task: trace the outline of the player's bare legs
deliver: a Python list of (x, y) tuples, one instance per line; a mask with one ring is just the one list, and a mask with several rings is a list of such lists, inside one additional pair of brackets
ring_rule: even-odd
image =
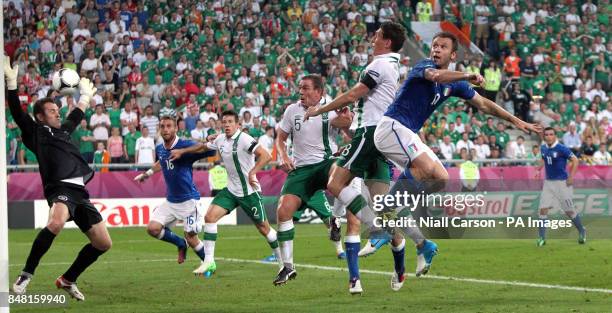
[(277, 212), (278, 234), (278, 238), (283, 266), (273, 283), (276, 285), (280, 285), (286, 283), (287, 281), (296, 277), (297, 273), (294, 268), (293, 259), (293, 241), (295, 234), (293, 219), (293, 215), (301, 205), (302, 202), (300, 198), (291, 194), (285, 194), (280, 197)]
[(273, 251), (274, 256), (279, 264), (279, 268), (283, 268), (283, 263), (281, 259), (282, 258), (281, 254), (281, 250), (279, 246), (278, 236), (277, 231), (273, 229), (270, 225), (268, 220), (264, 220), (263, 222), (259, 223), (255, 223), (255, 226), (261, 235), (263, 235), (266, 239)]
[(361, 210), (367, 206), (367, 201), (360, 193), (349, 185), (354, 176), (349, 170), (339, 166), (334, 163), (331, 169), (327, 187), (332, 194), (346, 206), (347, 227), (345, 239), (345, 247), (347, 263), (349, 271), (349, 291), (353, 294), (362, 292), (360, 280), (358, 260), (358, 255), (360, 248), (360, 220)]
[(90, 243), (84, 246), (79, 253), (73, 263), (64, 274), (57, 279), (55, 283), (57, 287), (65, 290), (72, 297), (83, 302), (84, 296), (77, 287), (76, 281), (80, 274), (98, 259), (98, 257), (110, 249), (112, 245), (112, 241), (109, 234), (104, 221), (92, 225), (90, 229), (86, 231), (85, 235), (89, 238)]
[(33, 243), (25, 265), (20, 275), (17, 280), (13, 285), (13, 291), (17, 294), (21, 294), (25, 293), (27, 285), (29, 284), (41, 259), (51, 246), (56, 236), (60, 233), (69, 217), (69, 212), (67, 207), (63, 202), (55, 202), (50, 209), (48, 221), (46, 227), (39, 232)]

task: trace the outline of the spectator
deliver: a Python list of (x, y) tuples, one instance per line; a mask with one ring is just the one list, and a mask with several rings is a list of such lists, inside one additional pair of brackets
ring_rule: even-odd
[(484, 71), (485, 84), (484, 85), (484, 96), (490, 100), (496, 103), (497, 94), (499, 90), (501, 85), (502, 75), (501, 71), (498, 67), (497, 62), (491, 61), (488, 66)]
[(576, 124), (573, 122), (569, 124), (568, 131), (564, 134), (562, 138), (563, 144), (572, 150), (572, 152), (578, 156), (580, 156), (580, 148), (582, 143), (581, 140), (580, 135), (577, 133), (576, 128)]
[(136, 140), (135, 149), (135, 154), (136, 164), (150, 164), (154, 163), (155, 159), (155, 143), (153, 139), (149, 134), (149, 130), (146, 126), (142, 126), (142, 136)]
[(178, 117), (177, 116), (176, 110), (173, 107), (173, 105), (171, 99), (167, 98), (164, 102), (164, 107), (161, 108), (159, 114), (160, 117), (166, 116), (170, 116), (174, 118)]
[(184, 118), (186, 131), (190, 132), (195, 128), (197, 122), (200, 118), (199, 107), (196, 105), (191, 105), (188, 110), (187, 109), (188, 113)]
[(475, 145), (469, 138), (469, 134), (468, 132), (464, 132), (463, 134), (462, 132), (462, 138), (457, 142), (456, 146), (456, 150), (457, 150), (461, 151), (464, 147), (466, 150), (466, 152), (475, 149)]
[(95, 110), (95, 114), (91, 116), (89, 125), (93, 130), (93, 136), (96, 141), (106, 141), (109, 136), (109, 130), (111, 122), (108, 114), (104, 113), (102, 105), (96, 105)]
[(208, 129), (204, 127), (204, 122), (200, 121), (199, 119), (196, 123), (196, 128), (192, 129), (190, 135), (191, 133), (191, 139), (195, 141), (198, 141), (205, 142), (208, 134)]
[(561, 69), (561, 74), (563, 77), (563, 92), (566, 94), (572, 94), (575, 88), (575, 86), (577, 75), (576, 69), (573, 65), (572, 59), (568, 59), (565, 64)]
[(597, 150), (596, 146), (594, 145), (592, 136), (586, 136), (586, 141), (582, 143), (582, 145), (580, 149), (580, 154), (583, 160), (590, 164), (593, 162), (593, 158), (595, 153)]
[(128, 127), (129, 131), (124, 137), (123, 144), (123, 153), (126, 159), (130, 163), (135, 163), (136, 145), (137, 140), (141, 137), (141, 133), (137, 130), (134, 124), (130, 124)]
[(495, 133), (496, 141), (500, 146), (500, 150), (505, 150), (506, 147), (510, 140), (510, 137), (506, 131), (505, 123), (499, 122), (497, 125), (497, 130)]
[(490, 155), (490, 149), (489, 145), (485, 143), (484, 136), (485, 135), (481, 135), (477, 137), (474, 147), (476, 151), (477, 159), (479, 160), (483, 160), (489, 157)]
[(258, 142), (260, 146), (264, 147), (271, 155), (274, 148), (274, 127), (270, 126), (266, 126), (265, 129), (265, 133), (261, 136), (259, 137)]
[(111, 163), (123, 163), (124, 158), (123, 139), (121, 135), (120, 136), (120, 131), (118, 127), (113, 127), (111, 131), (111, 135), (107, 142), (108, 151), (110, 152)]
[(484, 0), (478, 0), (478, 3), (475, 7), (474, 11), (475, 15), (476, 37), (476, 45), (482, 50), (486, 52), (489, 35), (489, 17), (491, 13), (488, 6), (486, 5)]
[(593, 158), (594, 164), (599, 165), (608, 165), (612, 164), (612, 155), (607, 151), (607, 147), (606, 144), (601, 144), (598, 150), (594, 153)]
[(453, 156), (456, 152), (456, 147), (454, 143), (451, 140), (450, 136), (446, 135), (445, 137), (444, 135), (442, 142), (439, 143), (439, 146), (440, 152), (445, 160), (452, 160)]
[[(80, 153), (83, 158), (87, 163), (93, 163), (94, 145), (95, 139), (91, 130), (88, 129), (87, 123), (86, 119), (83, 119), (77, 128), (72, 135), (76, 140), (73, 140), (78, 143)], [(11, 133), (10, 131), (6, 133)]]
[[(110, 162), (110, 155), (108, 151), (106, 150), (105, 143), (102, 141), (98, 141), (97, 145), (97, 149), (94, 154), (93, 160), (93, 164), (99, 165), (104, 164), (109, 164)], [(97, 170), (103, 173), (108, 172), (108, 169), (109, 170), (107, 166), (97, 166), (96, 169)]]
[(518, 136), (516, 140), (517, 141), (511, 141), (506, 152), (506, 157), (512, 159), (522, 159), (527, 157), (527, 148), (524, 144), (524, 140), (525, 140), (523, 136)]
[(132, 110), (133, 104), (131, 101), (125, 104), (125, 106), (120, 115), (120, 120), (122, 128), (122, 135), (126, 135), (129, 131), (129, 125), (134, 125), (134, 126), (138, 125), (138, 117), (137, 113)]
[(159, 119), (158, 117), (153, 115), (153, 110), (152, 106), (147, 106), (145, 109), (145, 116), (142, 117), (140, 122), (141, 126), (141, 128), (145, 127), (148, 129), (148, 133), (151, 138), (157, 138), (157, 134), (159, 123)]
[(433, 9), (431, 3), (428, 1), (422, 0), (417, 3), (416, 10), (417, 17), (419, 22), (429, 22), (433, 13)]

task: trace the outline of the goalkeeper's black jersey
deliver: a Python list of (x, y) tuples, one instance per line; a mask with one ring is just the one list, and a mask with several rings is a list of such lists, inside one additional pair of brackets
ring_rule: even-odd
[(51, 127), (34, 121), (31, 116), (23, 111), (16, 90), (8, 90), (7, 95), (10, 111), (21, 132), (22, 143), (35, 154), (39, 164), (39, 169), (46, 197), (50, 188), (63, 184), (61, 180), (78, 177), (83, 177), (85, 184), (93, 177), (94, 173), (80, 154), (79, 149), (71, 141), (71, 134), (84, 117), (83, 111), (76, 107), (68, 116), (65, 122), (58, 128)]

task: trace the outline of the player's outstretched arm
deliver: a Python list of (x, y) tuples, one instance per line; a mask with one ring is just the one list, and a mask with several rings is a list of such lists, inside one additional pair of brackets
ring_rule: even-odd
[(255, 174), (259, 171), (270, 162), (272, 158), (270, 154), (266, 149), (259, 145), (258, 145), (254, 152), (256, 158), (256, 162), (254, 166), (249, 173), (248, 178), (249, 176), (249, 184), (253, 187), (257, 189), (259, 188), (257, 179)]
[(199, 142), (189, 147), (180, 149), (175, 149), (170, 152), (170, 156), (169, 160), (172, 161), (179, 159), (185, 154), (190, 154), (201, 153), (206, 152), (210, 150), (207, 146), (206, 143)]
[(84, 113), (89, 106), (90, 106), (90, 102), (97, 90), (93, 83), (87, 78), (82, 77), (79, 82), (79, 89), (80, 97), (77, 106)]
[(349, 128), (352, 122), (352, 116), (349, 110), (345, 109), (338, 112), (338, 114), (331, 122), (332, 127), (339, 129), (344, 129)]
[(160, 171), (161, 170), (161, 166), (158, 160), (149, 170), (138, 175), (134, 178), (134, 181), (141, 182), (145, 181), (147, 179), (155, 173)]
[(4, 75), (7, 90), (7, 95), (8, 105), (12, 116), (18, 126), (22, 132), (22, 136), (25, 140), (29, 140), (35, 127), (35, 123), (29, 115), (22, 110), (17, 91), (18, 64), (12, 67), (8, 56), (4, 56), (3, 61)]
[(308, 120), (309, 117), (313, 117), (333, 110), (337, 110), (357, 101), (368, 93), (370, 89), (363, 83), (359, 82), (353, 88), (337, 97), (331, 102), (327, 105), (321, 106), (309, 107), (304, 117), (304, 121)]
[(479, 110), (486, 114), (492, 115), (503, 119), (511, 123), (523, 131), (527, 133), (533, 132), (540, 133), (543, 131), (541, 125), (528, 123), (511, 114), (498, 105), (494, 102), (488, 99), (483, 97), (477, 93), (475, 93), (475, 96), (471, 99), (467, 101), (473, 105)]
[(429, 68), (424, 71), (424, 75), (425, 79), (433, 82), (442, 83), (450, 83), (463, 80), (468, 81), (474, 85), (481, 86), (484, 82), (484, 78), (479, 74), (447, 70), (439, 69)]
[(277, 150), (280, 156), (281, 168), (286, 171), (289, 172), (295, 169), (293, 162), (288, 155), (286, 148), (286, 144), (289, 134), (282, 130), (283, 129), (277, 128), (277, 135), (276, 144)]

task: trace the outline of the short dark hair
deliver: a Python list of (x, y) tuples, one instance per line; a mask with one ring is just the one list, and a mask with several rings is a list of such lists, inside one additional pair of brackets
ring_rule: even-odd
[(302, 80), (309, 80), (312, 82), (314, 89), (316, 89), (323, 90), (324, 88), (323, 78), (319, 75), (315, 74), (310, 74), (303, 77)]
[(398, 52), (402, 49), (404, 42), (406, 39), (406, 33), (405, 29), (401, 24), (394, 22), (383, 22), (380, 27), (382, 31), (382, 36), (386, 39), (390, 39), (392, 43), (391, 46), (391, 50), (394, 52)]
[(555, 132), (554, 128), (552, 127), (546, 127), (545, 129), (544, 127), (543, 133), (545, 133), (547, 131), (551, 131)]
[(222, 112), (222, 118), (226, 116), (232, 116), (234, 117), (236, 122), (240, 121), (239, 120), (239, 114), (232, 110), (227, 110)]
[(33, 108), (33, 114), (35, 118), (36, 121), (40, 122), (37, 117), (38, 114), (43, 114), (44, 116), (44, 105), (47, 103), (52, 103), (57, 105), (53, 99), (49, 97), (45, 97), (36, 101)]
[(453, 34), (449, 32), (444, 31), (438, 33), (433, 37), (432, 42), (437, 38), (446, 38), (451, 40), (452, 42), (452, 52), (456, 52), (458, 49), (458, 41), (457, 37)]
[(173, 121), (176, 126), (178, 124), (176, 119), (173, 116), (169, 115), (162, 115), (160, 118), (160, 123), (165, 120), (169, 120)]

